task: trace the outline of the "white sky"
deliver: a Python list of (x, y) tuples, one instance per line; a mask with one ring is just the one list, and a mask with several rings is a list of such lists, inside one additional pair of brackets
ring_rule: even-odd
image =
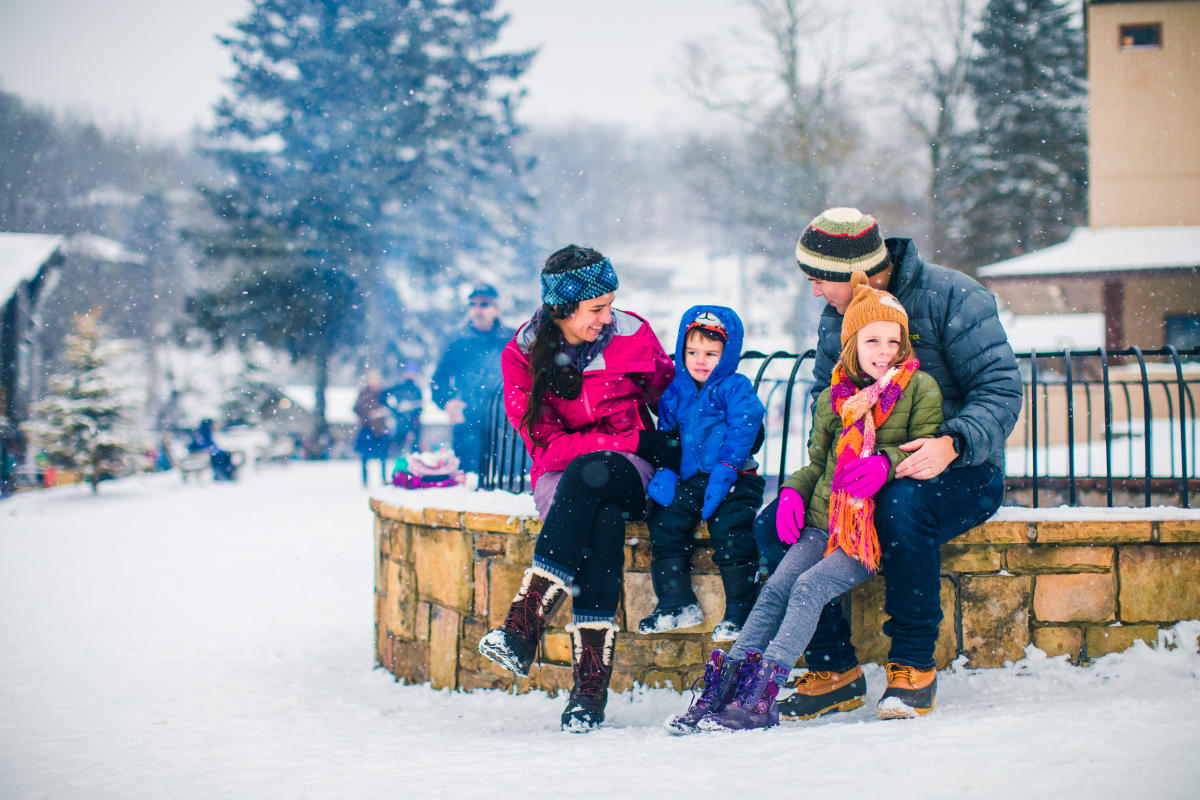
[[(211, 105), (223, 90), (222, 77), (232, 71), (224, 50), (214, 39), (250, 8), (250, 0), (4, 0), (0, 32), (0, 87), (39, 105), (76, 111), (107, 125), (132, 126), (142, 133), (175, 135), (208, 121)], [(541, 46), (541, 52), (523, 82), (529, 91), (521, 109), (527, 123), (575, 118), (621, 122), (647, 130), (662, 126), (678, 127), (698, 110), (665, 86), (681, 57), (683, 42), (753, 28), (751, 13), (735, 0), (502, 0), (499, 7), (511, 14), (500, 44), (507, 50)], [(851, 0), (842, 5), (858, 29), (879, 29), (885, 0)]]

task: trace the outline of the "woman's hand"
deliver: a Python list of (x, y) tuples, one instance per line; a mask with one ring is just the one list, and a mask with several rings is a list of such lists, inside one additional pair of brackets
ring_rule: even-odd
[(681, 460), (681, 446), (678, 431), (668, 431), (643, 429), (638, 434), (636, 454), (645, 460), (657, 469), (669, 469), (678, 472)]
[(795, 543), (799, 539), (804, 526), (805, 505), (803, 499), (797, 490), (786, 486), (780, 491), (776, 514), (776, 525), (777, 535), (781, 542), (790, 545)]

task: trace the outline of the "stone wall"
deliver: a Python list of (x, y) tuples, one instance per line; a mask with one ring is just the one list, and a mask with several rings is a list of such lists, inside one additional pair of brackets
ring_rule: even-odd
[[(945, 667), (961, 653), (971, 667), (994, 667), (1022, 657), (1029, 642), (1051, 655), (1067, 654), (1077, 664), (1128, 647), (1138, 638), (1154, 646), (1159, 629), (1200, 617), (1200, 520), (1118, 521), (990, 521), (943, 547), (941, 600), (945, 614), (935, 656), (939, 667)], [(571, 683), (570, 644), (564, 627), (571, 619), (569, 598), (546, 634), (541, 660), (526, 679), (517, 679), (478, 654), (476, 645), (486, 630), (501, 624), (530, 560), (541, 522), (532, 518), (432, 509), (410, 510), (375, 499), (376, 578), (376, 661), (404, 682), (468, 690), (479, 688), (569, 690)], [(623, 692), (634, 684), (687, 688), (702, 671), (703, 660), (713, 644), (708, 635), (723, 612), (723, 592), (704, 533), (694, 561), (693, 584), (706, 615), (703, 627), (645, 637), (627, 631), (655, 605), (649, 576), (650, 548), (644, 524), (628, 526), (624, 593), (616, 624), (622, 629), (616, 648), (612, 689)], [(862, 661), (884, 662), (889, 641), (882, 634), (883, 578), (872, 578), (851, 592), (852, 637)]]

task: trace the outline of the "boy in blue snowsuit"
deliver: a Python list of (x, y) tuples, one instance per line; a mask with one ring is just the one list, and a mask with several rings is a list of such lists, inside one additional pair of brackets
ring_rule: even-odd
[(765, 410), (748, 377), (737, 373), (743, 341), (743, 326), (737, 314), (728, 307), (701, 305), (690, 308), (681, 319), (676, 345), (676, 373), (659, 402), (659, 429), (678, 432), (683, 450), (679, 473), (661, 468), (647, 486), (650, 497), (658, 504), (647, 517), (653, 557), (651, 575), (658, 602), (654, 612), (640, 621), (639, 633), (656, 633), (700, 624), (704, 617), (690, 582), (690, 558), (694, 549), (694, 528), (705, 519), (724, 588), (726, 603), (724, 617), (713, 632), (713, 640), (735, 640), (755, 602), (758, 555), (753, 535), (753, 520), (762, 503), (765, 483), (751, 455), (757, 447)]

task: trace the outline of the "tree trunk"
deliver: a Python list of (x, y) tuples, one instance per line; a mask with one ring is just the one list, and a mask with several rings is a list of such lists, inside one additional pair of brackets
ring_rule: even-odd
[(313, 445), (312, 454), (314, 458), (323, 459), (328, 458), (331, 447), (330, 434), (326, 416), (326, 394), (329, 383), (329, 354), (323, 349), (314, 358), (314, 414)]

